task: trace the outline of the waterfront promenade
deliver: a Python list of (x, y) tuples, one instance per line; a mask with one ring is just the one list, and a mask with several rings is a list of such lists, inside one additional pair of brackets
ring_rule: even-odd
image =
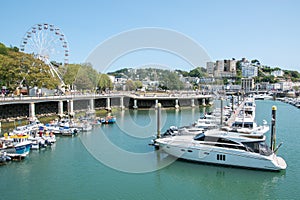
[(30, 96), (0, 97), (0, 119), (20, 117), (34, 117), (35, 115), (54, 114), (62, 115), (63, 114), (73, 114), (78, 111), (90, 109), (92, 110), (99, 109), (105, 109), (110, 110), (113, 106), (122, 109), (155, 108), (158, 103), (161, 103), (163, 107), (173, 108), (203, 106), (212, 104), (213, 99), (213, 95), (186, 91), (187, 92), (167, 93), (144, 93), (120, 92), (105, 94), (78, 94), (55, 96)]

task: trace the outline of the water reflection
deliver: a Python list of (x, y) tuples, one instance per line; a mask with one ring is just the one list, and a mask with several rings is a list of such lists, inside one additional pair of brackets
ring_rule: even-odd
[(188, 186), (187, 188), (190, 193), (194, 193), (196, 199), (198, 197), (202, 199), (215, 197), (219, 199), (222, 197), (222, 199), (262, 199), (273, 196), (278, 182), (282, 181), (285, 177), (285, 171), (279, 173), (275, 172), (260, 171), (254, 170), (225, 167), (186, 162), (187, 161), (177, 160), (177, 161), (158, 172), (166, 176), (167, 179), (171, 179), (172, 183), (168, 184), (173, 184), (181, 182)]

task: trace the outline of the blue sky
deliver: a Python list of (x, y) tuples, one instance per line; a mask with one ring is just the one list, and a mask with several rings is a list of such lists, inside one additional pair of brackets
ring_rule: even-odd
[[(0, 23), (0, 41), (6, 45), (19, 46), (22, 38), (27, 30), (33, 25), (39, 23), (49, 23), (61, 28), (66, 36), (69, 44), (71, 63), (82, 63), (96, 46), (115, 35), (128, 30), (146, 27), (158, 27), (177, 31), (191, 38), (204, 48), (212, 60), (234, 58), (239, 59), (243, 57), (260, 60), (262, 64), (300, 71), (300, 1), (282, 0), (257, 0), (247, 1), (239, 0), (213, 1), (189, 0), (185, 1), (173, 0), (153, 0), (149, 1), (141, 0), (129, 0), (125, 1), (117, 0), (98, 1), (94, 0), (77, 1), (65, 0), (11, 0), (1, 2)], [(146, 50), (148, 51), (135, 52), (123, 56), (112, 64), (111, 70), (123, 67), (132, 67), (146, 65), (150, 63), (157, 63), (187, 70), (193, 68), (187, 62), (173, 55), (156, 51)]]

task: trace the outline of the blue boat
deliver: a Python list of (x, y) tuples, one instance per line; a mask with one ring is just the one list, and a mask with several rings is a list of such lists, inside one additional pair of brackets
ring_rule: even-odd
[(32, 143), (28, 139), (29, 136), (27, 135), (16, 135), (8, 136), (6, 133), (2, 139), (1, 137), (2, 145), (2, 149), (6, 152), (8, 156), (13, 157), (25, 157), (29, 154), (31, 147)]
[(101, 125), (102, 124), (112, 124), (116, 122), (116, 117), (114, 116), (108, 116), (104, 118), (100, 118)]

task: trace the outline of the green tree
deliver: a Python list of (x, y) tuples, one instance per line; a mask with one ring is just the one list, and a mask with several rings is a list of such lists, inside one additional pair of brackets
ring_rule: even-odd
[(200, 77), (198, 78), (202, 77), (206, 77), (207, 76), (206, 71), (205, 69), (201, 67), (198, 67), (194, 69), (189, 72), (189, 76), (194, 77)]
[(134, 81), (134, 84), (136, 88), (141, 89), (143, 86), (142, 82), (140, 81)]
[(76, 79), (76, 77), (80, 68), (81, 68), (81, 65), (79, 64), (70, 64), (61, 69), (59, 70), (64, 74), (63, 77), (64, 83), (67, 85), (73, 85)]
[(68, 65), (65, 69), (61, 69), (61, 71), (64, 75), (63, 77), (65, 84), (70, 85), (75, 85), (78, 90), (92, 90), (96, 88), (98, 83), (98, 72), (88, 63), (84, 63), (82, 64), (72, 64)]
[(178, 72), (178, 73), (183, 75), (183, 77), (188, 77), (189, 76), (189, 72), (181, 70), (176, 69), (178, 70), (174, 70), (177, 72)]
[(175, 72), (169, 71), (165, 71), (165, 73), (161, 75), (160, 80), (159, 78), (160, 84), (160, 88), (164, 89), (175, 90), (179, 90), (184, 89), (184, 85), (182, 81), (179, 78), (178, 74)]
[(4, 44), (0, 43), (0, 54), (7, 55), (8, 54), (8, 50)]
[(49, 88), (47, 89), (52, 89), (56, 88), (59, 83), (59, 79), (55, 76), (52, 76), (49, 66), (42, 61), (33, 57), (33, 55), (15, 51), (16, 50), (8, 48), (1, 46), (6, 48), (7, 54), (0, 54), (0, 78), (2, 85), (13, 91), (21, 86), (31, 88), (35, 86)]
[(129, 91), (135, 90), (136, 88), (135, 84), (134, 83), (131, 79), (130, 79), (126, 81), (126, 89)]
[(92, 81), (90, 80), (88, 76), (88, 72), (86, 70), (80, 69), (79, 68), (78, 74), (77, 72), (76, 78), (74, 82), (74, 85), (76, 85), (77, 90), (89, 90), (93, 89), (96, 85), (93, 85)]
[(255, 59), (250, 61), (252, 62), (251, 63), (256, 65), (260, 65), (260, 64), (259, 60)]
[(98, 82), (98, 86), (97, 86), (99, 91), (106, 91), (106, 89), (108, 89), (112, 90), (113, 88), (113, 84), (111, 80), (108, 75), (104, 74), (99, 74), (98, 77), (99, 77), (98, 80), (99, 80)]

